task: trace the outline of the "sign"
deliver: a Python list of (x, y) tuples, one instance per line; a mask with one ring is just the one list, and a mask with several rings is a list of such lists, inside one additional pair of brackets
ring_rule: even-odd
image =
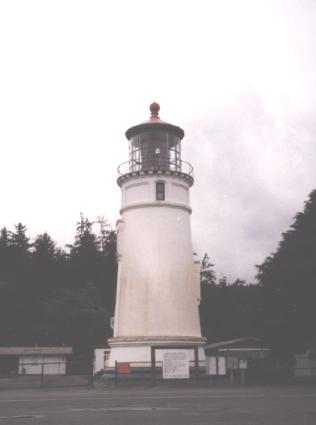
[(207, 374), (216, 376), (217, 375), (226, 375), (226, 361), (225, 357), (220, 357), (210, 356), (208, 357), (207, 358)]
[(207, 358), (207, 366), (208, 366), (207, 370), (207, 374), (210, 375), (217, 375), (217, 360), (215, 356), (211, 356)]
[(185, 351), (173, 351), (171, 352), (164, 352), (163, 357), (163, 379), (185, 379), (189, 378), (189, 364), (188, 353)]
[(238, 358), (236, 357), (227, 357), (227, 369), (230, 370), (237, 370), (238, 368)]
[(226, 358), (224, 357), (218, 357), (218, 375), (226, 375)]
[(239, 360), (239, 368), (242, 369), (247, 369), (247, 360)]
[(124, 362), (117, 362), (116, 364), (117, 368), (117, 372), (120, 374), (127, 374), (131, 373), (131, 367), (130, 363)]

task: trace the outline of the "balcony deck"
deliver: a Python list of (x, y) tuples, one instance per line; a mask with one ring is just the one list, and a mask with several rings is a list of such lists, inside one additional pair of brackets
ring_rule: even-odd
[(162, 164), (145, 164), (141, 162), (135, 161), (128, 161), (121, 164), (117, 167), (118, 177), (117, 181), (120, 187), (122, 182), (127, 179), (131, 177), (145, 175), (153, 175), (155, 174), (160, 175), (164, 174), (169, 175), (176, 175), (184, 178), (190, 182), (190, 186), (192, 185), (194, 180), (193, 173), (193, 166), (189, 163), (185, 161), (181, 160), (176, 164), (173, 162), (165, 162)]

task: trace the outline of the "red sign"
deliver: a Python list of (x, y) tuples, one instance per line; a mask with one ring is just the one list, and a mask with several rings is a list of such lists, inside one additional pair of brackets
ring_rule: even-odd
[(117, 365), (117, 372), (120, 374), (127, 374), (131, 373), (131, 367), (130, 363), (124, 362), (118, 362)]

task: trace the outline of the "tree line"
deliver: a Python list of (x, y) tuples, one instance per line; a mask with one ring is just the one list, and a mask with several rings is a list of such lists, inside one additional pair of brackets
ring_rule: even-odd
[(71, 345), (78, 356), (87, 357), (91, 355), (92, 348), (96, 346), (104, 346), (106, 340), (111, 334), (110, 319), (114, 311), (117, 267), (116, 258), (116, 234), (110, 227), (106, 220), (102, 217), (93, 222), (81, 215), (76, 227), (76, 232), (73, 244), (66, 246), (66, 251), (58, 248), (56, 242), (46, 233), (37, 235), (33, 241), (27, 236), (27, 227), (21, 223), (14, 226), (14, 230), (10, 231), (5, 227), (0, 230), (0, 346), (25, 346), (35, 345), (48, 346)]
[[(5, 227), (0, 230), (0, 346), (26, 345), (71, 345), (79, 356), (88, 357), (94, 347), (104, 347), (107, 338), (111, 336), (110, 318), (114, 313), (117, 272), (116, 249), (116, 233), (102, 216), (93, 222), (81, 214), (77, 226), (73, 244), (67, 245), (65, 250), (58, 248), (56, 242), (46, 233), (38, 235), (32, 240), (27, 236), (27, 227), (19, 222), (11, 232)], [(316, 347), (315, 325), (316, 321), (316, 189), (309, 196), (303, 211), (296, 214), (293, 223), (287, 231), (281, 235), (281, 240), (275, 252), (268, 256), (257, 268), (257, 282), (248, 283), (238, 279), (230, 283), (225, 276), (218, 278), (208, 254), (204, 255), (201, 265), (201, 299), (200, 310), (202, 333), (210, 341), (214, 341), (251, 336), (261, 338), (263, 343), (283, 355)]]
[(296, 214), (290, 228), (281, 235), (281, 239), (275, 252), (269, 255), (257, 268), (256, 284), (249, 284), (238, 279), (230, 284), (224, 276), (217, 281), (213, 266), (207, 253), (204, 257), (201, 266), (201, 285), (202, 295), (200, 310), (203, 333), (208, 339), (217, 340), (251, 336), (258, 337), (269, 347), (282, 356), (289, 355), (309, 349), (316, 349), (316, 335), (315, 331), (316, 317), (316, 190), (313, 190), (305, 203), (304, 210)]

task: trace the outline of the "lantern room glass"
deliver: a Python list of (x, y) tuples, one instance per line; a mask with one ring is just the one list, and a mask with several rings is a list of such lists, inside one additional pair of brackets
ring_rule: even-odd
[(129, 148), (129, 172), (148, 171), (181, 171), (181, 141), (179, 137), (166, 131), (148, 131), (136, 135), (130, 139)]

